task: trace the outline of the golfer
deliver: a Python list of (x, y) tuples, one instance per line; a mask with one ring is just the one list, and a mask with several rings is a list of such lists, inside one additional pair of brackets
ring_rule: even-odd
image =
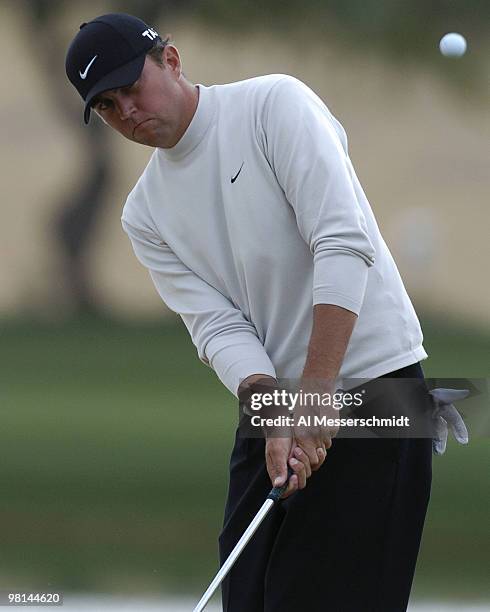
[[(346, 378), (424, 378), (419, 361), (426, 358), (419, 321), (349, 158), (345, 130), (319, 97), (298, 79), (278, 73), (222, 85), (192, 84), (184, 75), (178, 49), (149, 25), (128, 14), (108, 14), (82, 25), (69, 48), (66, 61), (67, 75), (85, 102), (85, 123), (92, 114), (131, 141), (155, 148), (147, 167), (127, 199), (121, 219), (138, 259), (148, 270), (161, 299), (183, 319), (201, 358), (235, 396), (257, 383), (287, 378), (340, 381)], [(313, 436), (242, 438), (237, 435), (231, 458), (229, 490), (220, 542), (221, 561), (226, 558), (272, 487), (286, 482), (288, 463), (294, 472), (282, 504), (267, 517), (223, 584), (223, 609), (228, 612), (296, 612), (300, 610), (327, 610), (333, 612), (400, 612), (407, 607), (431, 486), (431, 439), (332, 439), (333, 431), (320, 427)]]

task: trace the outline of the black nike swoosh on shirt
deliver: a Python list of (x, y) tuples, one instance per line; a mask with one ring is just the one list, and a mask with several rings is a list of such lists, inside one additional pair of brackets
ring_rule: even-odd
[(243, 167), (244, 163), (243, 161), (242, 164), (239, 170), (235, 176), (231, 178), (231, 183), (233, 184), (235, 182), (239, 175)]

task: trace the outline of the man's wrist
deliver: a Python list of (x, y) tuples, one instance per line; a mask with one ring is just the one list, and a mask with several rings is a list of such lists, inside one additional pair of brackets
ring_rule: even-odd
[(239, 399), (241, 395), (246, 392), (254, 385), (258, 383), (260, 385), (262, 381), (265, 384), (277, 384), (277, 380), (273, 377), (269, 375), (263, 374), (254, 374), (249, 376), (241, 382), (238, 388), (238, 395)]
[[(241, 383), (238, 392), (241, 412), (249, 416), (260, 416), (265, 421), (260, 426), (265, 438), (271, 437), (276, 430), (274, 426), (267, 425), (265, 419), (269, 419), (275, 417), (275, 407), (268, 404), (264, 406), (260, 398), (265, 394), (269, 395), (278, 389), (278, 382), (274, 377), (259, 374), (250, 376)], [(251, 405), (252, 399), (260, 405), (260, 410), (252, 409)]]

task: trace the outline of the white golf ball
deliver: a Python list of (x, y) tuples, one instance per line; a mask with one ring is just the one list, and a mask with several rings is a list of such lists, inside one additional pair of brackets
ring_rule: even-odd
[(444, 56), (453, 57), (459, 57), (463, 56), (466, 51), (467, 47), (467, 43), (465, 38), (461, 34), (452, 32), (444, 35), (440, 41), (439, 46), (441, 52)]

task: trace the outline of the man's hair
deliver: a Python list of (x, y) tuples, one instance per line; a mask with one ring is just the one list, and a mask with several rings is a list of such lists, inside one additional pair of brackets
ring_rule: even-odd
[(165, 47), (170, 41), (170, 36), (167, 36), (164, 40), (161, 39), (157, 41), (153, 47), (147, 52), (147, 56), (151, 58), (154, 62), (163, 67), (163, 61), (162, 57), (163, 51)]

